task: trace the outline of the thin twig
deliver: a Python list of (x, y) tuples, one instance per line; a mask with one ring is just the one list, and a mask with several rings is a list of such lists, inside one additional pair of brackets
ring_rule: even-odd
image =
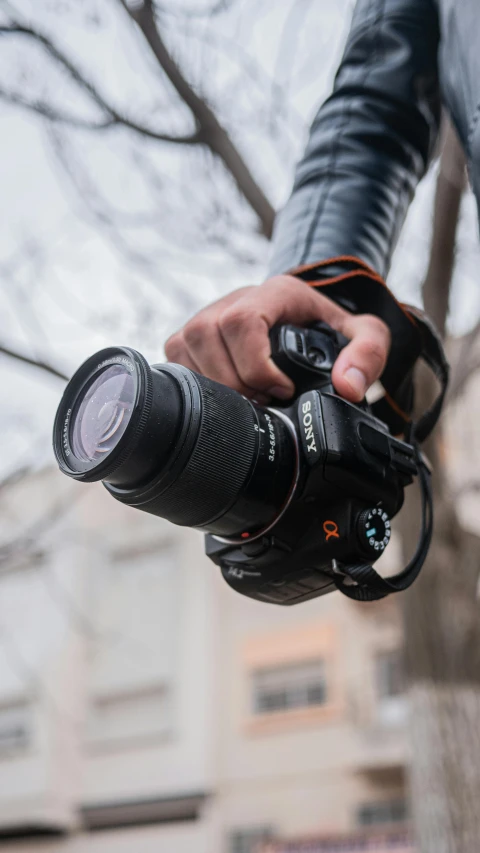
[(119, 126), (123, 126), (149, 138), (164, 142), (183, 145), (190, 145), (199, 144), (202, 140), (198, 131), (178, 136), (156, 131), (118, 112), (106, 99), (92, 82), (88, 80), (85, 76), (50, 38), (37, 30), (18, 24), (12, 24), (7, 26), (0, 26), (0, 36), (14, 35), (27, 37), (40, 44), (55, 61), (60, 64), (76, 84), (88, 94), (96, 104), (107, 116), (103, 121), (95, 122), (73, 116), (55, 108), (40, 99), (32, 101), (25, 98), (21, 94), (0, 89), (0, 99), (42, 116), (52, 121), (91, 131), (106, 130)]
[(64, 381), (68, 381), (68, 376), (64, 373), (44, 360), (32, 358), (24, 354), (14, 350), (4, 345), (0, 344), (0, 354), (22, 363), (29, 365), (56, 377)]
[(184, 103), (190, 110), (196, 122), (201, 140), (214, 154), (220, 158), (235, 181), (240, 192), (255, 212), (260, 220), (262, 232), (267, 238), (271, 238), (275, 213), (274, 208), (254, 178), (251, 171), (230, 137), (205, 99), (200, 96), (189, 83), (169, 51), (160, 33), (151, 0), (147, 0), (140, 6), (129, 6), (126, 0), (117, 0), (137, 25), (148, 43), (157, 62)]

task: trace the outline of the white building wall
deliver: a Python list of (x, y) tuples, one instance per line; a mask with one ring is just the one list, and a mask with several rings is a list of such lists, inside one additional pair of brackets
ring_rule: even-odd
[[(364, 801), (403, 795), (401, 772), (407, 756), (403, 729), (378, 727), (371, 663), (377, 650), (400, 644), (400, 627), (394, 604), (356, 605), (335, 594), (290, 609), (270, 606), (237, 595), (223, 582), (217, 568), (204, 556), (202, 536), (118, 504), (99, 486), (77, 486), (50, 469), (21, 482), (0, 508), (4, 542), (24, 537), (33, 524), (34, 554), (27, 543), (14, 559), (0, 564), (0, 831), (43, 827), (68, 831), (66, 838), (3, 842), (6, 852), (99, 853), (114, 851), (228, 853), (232, 832), (267, 826), (285, 837), (308, 833), (348, 831), (354, 827), (357, 807)], [(251, 711), (251, 675), (256, 666), (299, 661), (324, 657), (330, 678), (328, 705), (303, 715), (259, 720)], [(30, 740), (21, 751), (1, 752), (2, 707), (25, 704), (31, 717)], [(151, 809), (155, 825), (85, 831), (88, 826), (139, 819), (136, 809)], [(168, 812), (195, 800), (195, 821), (160, 823)]]
[[(17, 485), (1, 508), (3, 541), (19, 543), (34, 527), (35, 554), (26, 542), (23, 557), (3, 566), (0, 584), (0, 830), (14, 827), (77, 828), (82, 809), (107, 804), (209, 794), (214, 785), (211, 740), (213, 733), (213, 627), (211, 586), (215, 574), (204, 556), (201, 537), (115, 503), (99, 485), (89, 487), (72, 484), (55, 471), (49, 469)], [(6, 725), (8, 710), (27, 719), (28, 739), (21, 749), (1, 750), (2, 714)]]

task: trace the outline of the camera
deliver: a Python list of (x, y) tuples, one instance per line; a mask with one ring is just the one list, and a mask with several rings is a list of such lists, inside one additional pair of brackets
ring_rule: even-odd
[[(69, 381), (57, 411), (53, 436), (54, 451), (62, 473), (84, 482), (102, 481), (108, 492), (120, 502), (164, 518), (176, 524), (197, 528), (206, 534), (206, 551), (232, 589), (263, 602), (292, 605), (338, 589), (353, 599), (371, 600), (408, 587), (425, 559), (431, 537), (432, 506), (428, 467), (415, 442), (394, 437), (365, 400), (356, 406), (337, 395), (330, 379), (334, 361), (347, 340), (322, 322), (308, 329), (282, 324), (270, 332), (272, 359), (295, 383), (294, 399), (266, 407), (178, 364), (149, 365), (142, 355), (129, 347), (109, 347), (90, 357)], [(408, 567), (394, 578), (382, 578), (372, 566), (391, 542), (391, 521), (403, 504), (405, 488), (418, 476), (422, 494), (419, 546)]]

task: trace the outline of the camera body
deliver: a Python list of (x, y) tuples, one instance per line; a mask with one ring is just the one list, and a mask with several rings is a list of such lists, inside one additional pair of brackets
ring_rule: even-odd
[[(295, 383), (295, 398), (286, 404), (261, 405), (181, 364), (149, 364), (137, 350), (122, 346), (109, 347), (91, 356), (79, 367), (67, 385), (57, 411), (53, 433), (54, 450), (61, 472), (80, 482), (101, 481), (112, 497), (127, 505), (205, 533), (207, 554), (220, 569), (227, 583), (238, 592), (265, 602), (290, 606), (336, 589), (355, 600), (374, 600), (406, 589), (420, 572), (432, 537), (432, 494), (428, 469), (417, 442), (430, 432), (440, 412), (448, 372), (438, 345), (426, 326), (424, 355), (444, 379), (442, 395), (416, 425), (405, 419), (403, 425), (408, 441), (393, 436), (400, 407), (388, 391), (395, 387), (388, 364), (381, 379), (387, 395), (371, 406), (365, 401), (355, 406), (336, 394), (331, 377), (333, 364), (348, 340), (322, 322), (308, 329), (283, 324), (270, 330), (271, 358)], [(394, 577), (382, 578), (372, 566), (389, 545), (392, 519), (402, 506), (405, 488), (417, 475), (421, 492), (420, 529), (417, 550), (407, 566)], [(411, 374), (397, 370), (393, 370), (411, 382)]]
[(419, 472), (418, 459), (413, 445), (392, 436), (385, 424), (373, 415), (367, 401), (355, 406), (338, 396), (332, 386), (331, 373), (336, 358), (347, 340), (324, 323), (308, 329), (286, 325), (271, 330), (272, 359), (295, 383), (296, 395), (292, 401), (265, 409), (266, 419), (255, 427), (266, 434), (268, 452), (275, 456), (275, 434), (267, 413), (280, 417), (288, 424), (296, 449), (296, 471), (292, 487), (274, 522), (262, 530), (246, 531), (235, 537), (206, 535), (206, 553), (220, 569), (225, 580), (236, 591), (261, 601), (283, 605), (293, 605), (332, 591), (340, 582), (343, 588), (358, 585), (352, 569), (377, 561), (391, 539), (391, 520), (403, 505), (404, 489)]

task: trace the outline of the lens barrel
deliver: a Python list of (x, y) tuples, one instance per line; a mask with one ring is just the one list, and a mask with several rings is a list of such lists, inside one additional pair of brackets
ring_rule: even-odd
[(225, 537), (248, 539), (274, 522), (291, 495), (297, 472), (296, 442), (288, 423), (277, 412), (255, 405), (236, 392), (180, 365), (168, 364), (150, 366), (137, 351), (124, 347), (113, 347), (96, 354), (84, 363), (69, 382), (57, 412), (53, 440), (55, 454), (60, 468), (67, 475), (86, 482), (102, 480), (108, 491), (118, 500), (181, 525), (195, 527)]

